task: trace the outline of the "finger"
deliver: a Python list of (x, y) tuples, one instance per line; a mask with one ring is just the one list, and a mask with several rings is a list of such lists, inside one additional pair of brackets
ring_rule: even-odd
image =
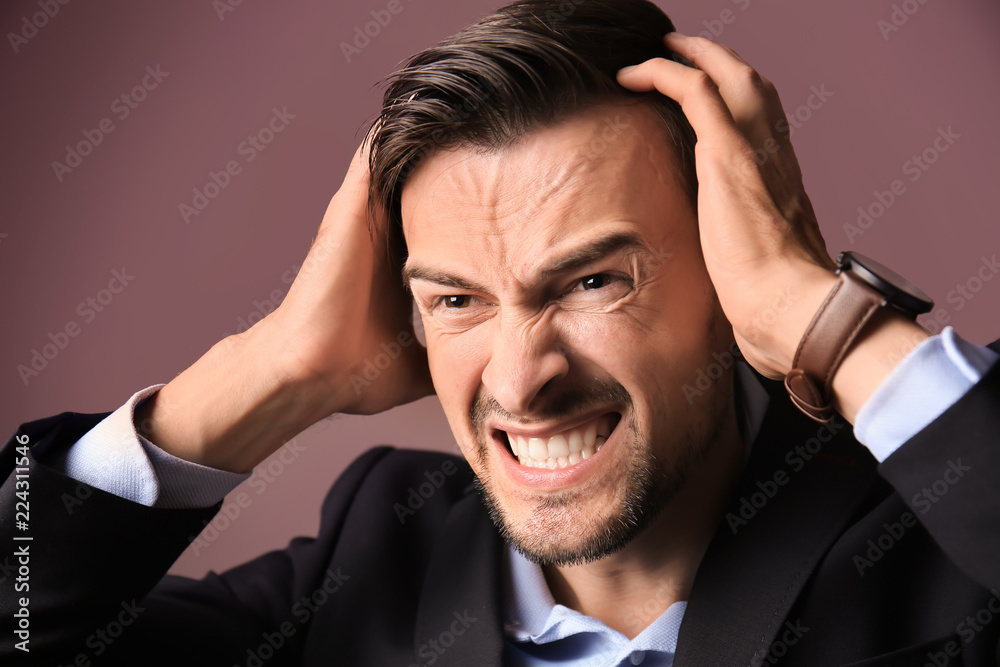
[(718, 87), (719, 91), (737, 126), (752, 144), (759, 145), (772, 136), (775, 128), (784, 115), (777, 92), (772, 83), (760, 74), (732, 49), (705, 38), (669, 33), (663, 40), (668, 48), (684, 56), (709, 75)]
[[(758, 210), (773, 210), (773, 204), (752, 156), (749, 144), (737, 127), (713, 80), (706, 72), (661, 58), (654, 58), (631, 68), (627, 68), (618, 72), (618, 80), (623, 86), (636, 91), (656, 90), (679, 103), (696, 134), (696, 167), (699, 185), (699, 218), (714, 208), (740, 210), (749, 206)], [(702, 223), (699, 228), (705, 245), (706, 235), (726, 234), (724, 225)], [(705, 219), (725, 219), (708, 215)], [(708, 210), (702, 207), (708, 201)], [(741, 230), (737, 233), (744, 233), (750, 230)]]
[(739, 102), (738, 97), (746, 96), (745, 81), (760, 81), (762, 78), (735, 50), (706, 38), (689, 36), (674, 32), (665, 35), (664, 42), (667, 48), (686, 57), (698, 68), (706, 72), (716, 83), (724, 100), (732, 112), (734, 109), (730, 102)]
[[(699, 184), (699, 199), (711, 189), (711, 197), (715, 202), (730, 201), (736, 206), (745, 207), (752, 199), (754, 207), (779, 212), (785, 198), (777, 191), (788, 186), (773, 164), (763, 174), (754, 160), (752, 148), (748, 138), (737, 126), (715, 83), (707, 72), (661, 58), (656, 58), (618, 72), (618, 80), (623, 86), (636, 91), (656, 90), (678, 102), (697, 135), (696, 160)], [(775, 204), (775, 196), (782, 198), (782, 203)]]
[(670, 50), (685, 56), (700, 68), (707, 62), (706, 58), (717, 56), (719, 52), (725, 52), (729, 57), (738, 61), (745, 65), (747, 64), (737, 52), (731, 48), (706, 38), (687, 35), (677, 32), (669, 32), (664, 37), (664, 42)]
[(730, 112), (736, 126), (750, 145), (767, 187), (782, 210), (793, 203), (783, 190), (784, 184), (801, 182), (801, 174), (791, 146), (787, 124), (778, 94), (771, 82), (757, 72), (736, 51), (704, 38), (671, 33), (664, 37), (666, 47), (679, 53), (708, 74), (719, 87), (719, 93)]
[[(766, 155), (766, 160), (755, 160), (760, 168), (764, 183), (782, 217), (791, 222), (795, 232), (803, 236), (803, 246), (813, 254), (821, 265), (828, 266), (830, 262), (811, 204), (801, 188), (801, 173), (787, 133), (780, 130), (785, 117), (778, 94), (772, 83), (757, 72), (734, 50), (707, 39), (671, 33), (663, 39), (668, 48), (682, 55), (708, 74), (718, 86), (720, 95), (730, 112), (737, 127), (755, 150), (755, 156)], [(765, 154), (760, 151), (769, 141), (777, 141), (778, 151), (768, 148)]]
[(379, 259), (374, 249), (385, 246), (381, 241), (373, 240), (370, 230), (367, 205), (368, 185), (368, 164), (362, 146), (355, 153), (339, 189), (330, 200), (319, 227), (286, 298), (290, 303), (300, 299), (319, 301), (336, 298), (338, 286), (348, 284), (360, 275), (369, 275), (376, 270)]
[(707, 73), (663, 58), (653, 58), (638, 65), (620, 70), (617, 76), (618, 82), (626, 88), (640, 92), (656, 90), (680, 104), (684, 113), (698, 137), (699, 150), (703, 152), (708, 150), (730, 152), (733, 148), (740, 150), (746, 145), (737, 128), (730, 112), (719, 92), (717, 85)]

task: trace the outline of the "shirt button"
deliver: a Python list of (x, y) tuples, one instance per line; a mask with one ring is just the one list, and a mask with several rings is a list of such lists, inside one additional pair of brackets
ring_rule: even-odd
[(632, 665), (639, 665), (644, 661), (645, 655), (644, 651), (639, 651), (630, 655), (629, 660)]

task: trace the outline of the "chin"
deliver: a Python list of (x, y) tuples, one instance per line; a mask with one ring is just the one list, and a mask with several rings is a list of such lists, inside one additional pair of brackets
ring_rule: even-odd
[[(714, 437), (686, 438), (672, 446), (670, 461), (655, 455), (649, 438), (640, 436), (633, 416), (627, 413), (611, 416), (606, 423), (613, 425), (606, 441), (587, 458), (563, 467), (525, 465), (513, 455), (519, 445), (504, 444), (498, 437), (478, 445), (481, 467), (477, 472), (477, 485), (491, 518), (505, 540), (530, 560), (542, 565), (566, 566), (594, 562), (620, 551), (650, 524), (682, 487), (689, 471), (706, 456)], [(511, 465), (526, 469), (511, 472)]]

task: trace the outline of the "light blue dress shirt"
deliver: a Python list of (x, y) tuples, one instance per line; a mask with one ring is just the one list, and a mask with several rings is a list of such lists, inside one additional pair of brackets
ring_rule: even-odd
[[(507, 639), (505, 666), (614, 667), (620, 665), (645, 665), (649, 667), (668, 667), (672, 665), (679, 629), (687, 605), (687, 601), (676, 602), (632, 640), (598, 620), (555, 603), (545, 581), (541, 568), (511, 548), (507, 550), (505, 568), (504, 630)], [(652, 590), (650, 600), (657, 603), (657, 592)]]
[[(632, 640), (599, 621), (554, 602), (540, 567), (509, 548), (505, 560), (503, 609), (508, 663), (528, 667), (626, 667), (633, 665), (671, 667), (687, 602), (676, 602)], [(138, 435), (132, 419), (137, 404), (164, 385), (155, 385), (137, 393), (67, 450), (60, 459), (47, 462), (71, 477), (108, 492), (144, 505), (168, 508), (208, 507), (219, 501), (248, 476), (217, 470), (175, 458)], [(855, 437), (881, 462), (965, 395), (1000, 358), (992, 349), (968, 343), (947, 326), (942, 332), (923, 341), (901, 361), (859, 411), (854, 428)], [(748, 452), (767, 408), (767, 393), (742, 361), (737, 367), (743, 436)]]

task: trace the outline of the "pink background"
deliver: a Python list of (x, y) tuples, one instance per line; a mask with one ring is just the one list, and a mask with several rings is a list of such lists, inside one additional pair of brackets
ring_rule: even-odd
[[(0, 354), (0, 431), (9, 432), (17, 423), (66, 410), (96, 412), (114, 409), (141, 387), (167, 381), (287, 287), (288, 272), (300, 262), (364, 129), (378, 110), (379, 82), (403, 59), (496, 8), (496, 0), (401, 0), (402, 10), (348, 63), (340, 48), (389, 4), (386, 0), (343, 2), (245, 0), (220, 17), (212, 3), (115, 2), (70, 2), (14, 52), (8, 33), (23, 30), (22, 18), (41, 11), (35, 2), (6, 2), (0, 11), (3, 156), (1, 187), (5, 213), (0, 221), (0, 307), (5, 316)], [(1000, 281), (991, 274), (969, 301), (951, 291), (980, 272), (982, 257), (1000, 253), (997, 121), (1000, 5), (990, 0), (895, 2), (899, 28), (883, 37), (878, 21), (892, 21), (893, 1), (803, 2), (798, 0), (660, 1), (682, 32), (714, 31), (777, 85), (789, 115), (808, 101), (812, 86), (833, 93), (792, 136), (831, 252), (857, 248), (911, 278), (936, 299), (941, 316), (972, 342), (986, 343), (999, 335)], [(439, 406), (432, 397), (373, 418), (343, 417), (321, 422), (297, 439), (301, 452), (269, 467), (278, 474), (241, 489), (250, 500), (226, 529), (178, 562), (173, 571), (193, 575), (224, 568), (316, 530), (320, 500), (343, 467), (364, 449), (379, 443), (457, 451)], [(207, 208), (186, 224), (178, 209), (232, 159), (242, 167)], [(107, 117), (115, 128), (59, 182), (51, 165)], [(874, 224), (851, 242), (843, 229), (898, 178), (906, 189)], [(296, 116), (249, 164), (238, 146), (270, 121), (275, 107)], [(26, 385), (16, 368), (74, 322), (79, 331)], [(158, 65), (167, 76), (125, 119), (110, 105)], [(915, 183), (903, 163), (933, 145), (938, 127), (960, 136)], [(116, 269), (136, 277), (97, 314), (77, 309), (87, 297), (99, 298)]]

